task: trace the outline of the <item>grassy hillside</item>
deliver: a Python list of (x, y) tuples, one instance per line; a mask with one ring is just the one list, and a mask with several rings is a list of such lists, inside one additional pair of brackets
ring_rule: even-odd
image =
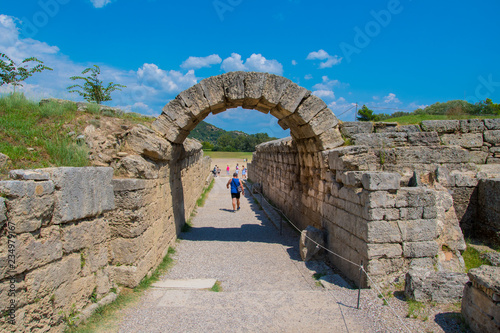
[(462, 119), (487, 119), (496, 118), (500, 117), (500, 116), (485, 116), (463, 115), (452, 116), (448, 115), (442, 115), (420, 114), (413, 114), (399, 117), (391, 118), (384, 120), (386, 122), (396, 122), (401, 125), (418, 124), (425, 120), (441, 120)]
[(201, 142), (208, 142), (212, 144), (212, 145), (216, 145), (219, 137), (225, 134), (229, 134), (231, 138), (235, 138), (241, 135), (248, 136), (248, 134), (238, 131), (226, 131), (222, 129), (208, 123), (204, 121), (197, 125), (195, 129), (192, 130), (188, 137), (196, 139)]
[[(7, 171), (11, 169), (22, 169), (67, 166), (81, 167), (89, 165), (88, 149), (82, 140), (77, 140), (78, 135), (82, 134), (86, 126), (90, 124), (98, 125), (101, 117), (118, 116), (99, 113), (98, 107), (89, 107), (87, 112), (78, 111), (75, 103), (60, 104), (53, 102), (48, 103), (41, 106), (37, 103), (26, 99), (22, 94), (6, 95), (0, 98), (0, 152), (8, 156), (11, 160), (0, 172), (0, 177), (5, 178)], [(131, 123), (151, 123), (151, 119), (133, 114), (125, 114), (120, 117)]]

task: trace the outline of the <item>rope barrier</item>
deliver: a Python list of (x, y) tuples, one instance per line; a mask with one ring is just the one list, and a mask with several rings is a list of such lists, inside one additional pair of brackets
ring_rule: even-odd
[[(388, 306), (392, 312), (398, 319), (408, 332), (412, 332), (405, 324), (399, 315), (395, 311), (383, 294), (378, 286), (369, 275), (366, 271), (363, 266), (355, 263), (348, 259), (343, 257), (327, 248), (318, 243), (311, 238), (306, 235), (304, 236), (315, 244), (317, 248), (321, 248), (328, 252), (349, 263), (359, 268), (367, 277), (370, 281), (372, 286), (376, 288), (379, 295), (381, 295), (385, 302)], [(281, 214), (288, 222), (292, 226), (298, 231), (301, 232), (301, 230), (289, 219), (283, 211), (276, 207), (271, 204), (268, 200), (264, 198), (263, 193), (260, 191), (257, 193), (260, 194), (262, 199), (268, 203), (273, 209), (281, 213)], [(359, 307), (359, 298), (358, 300), (358, 309)], [(245, 184), (247, 187), (249, 186)], [(252, 188), (253, 191), (253, 185)]]

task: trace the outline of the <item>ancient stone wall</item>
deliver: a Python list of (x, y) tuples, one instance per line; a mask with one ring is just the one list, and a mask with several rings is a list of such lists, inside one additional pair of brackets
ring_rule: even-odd
[(481, 223), (477, 224), (478, 229), (478, 234), (484, 235), (487, 241), (493, 245), (500, 246), (500, 178), (493, 179), (482, 179), (479, 184), (478, 189), (478, 201), (479, 203), (478, 216)]
[[(352, 145), (319, 152), (308, 140), (284, 139), (259, 145), (249, 168), (249, 176), (252, 181), (261, 183), (264, 194), (301, 228), (311, 225), (326, 232), (328, 245), (331, 250), (356, 263), (363, 261), (368, 273), (380, 282), (393, 280), (412, 267), (453, 271), (462, 271), (463, 263), (460, 253), (465, 247), (462, 231), (457, 222), (459, 218), (464, 227), (476, 220), (479, 214), (477, 197), (479, 180), (493, 177), (500, 172), (497, 152), (500, 120), (482, 120), (430, 121), (420, 125), (400, 126), (390, 123), (343, 123), (340, 131)], [(347, 262), (333, 255), (329, 258), (350, 278), (357, 282), (359, 269)]]
[[(87, 316), (100, 304), (108, 303), (115, 298), (117, 283), (134, 288), (146, 274), (155, 269), (176, 237), (187, 216), (191, 213), (209, 175), (209, 160), (203, 157), (199, 146), (189, 149), (182, 148), (179, 158), (158, 168), (158, 175), (153, 179), (113, 179), (113, 169), (104, 167), (74, 168), (59, 168), (12, 171), (10, 175), (13, 180), (0, 182), (0, 307), (2, 311), (0, 322), (0, 331), (48, 331), (55, 332), (63, 330), (66, 324), (80, 321)], [(17, 322), (13, 327), (9, 322), (12, 318)]]

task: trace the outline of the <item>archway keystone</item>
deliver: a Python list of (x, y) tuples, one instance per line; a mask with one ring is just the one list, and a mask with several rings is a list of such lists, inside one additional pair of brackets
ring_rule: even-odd
[(211, 113), (217, 114), (231, 108), (242, 107), (246, 109), (252, 109), (265, 113), (269, 113), (278, 119), (278, 124), (284, 129), (290, 129), (292, 138), (298, 142), (307, 139), (314, 139), (317, 150), (333, 149), (344, 144), (338, 127), (339, 121), (328, 107), (326, 103), (306, 89), (283, 77), (267, 73), (253, 72), (231, 72), (217, 76), (210, 77), (182, 92), (165, 106), (162, 113), (153, 124), (153, 128), (171, 142), (181, 144), (193, 129), (206, 117)]

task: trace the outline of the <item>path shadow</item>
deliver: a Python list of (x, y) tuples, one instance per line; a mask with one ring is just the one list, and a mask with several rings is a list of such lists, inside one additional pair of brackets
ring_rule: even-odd
[(461, 313), (457, 312), (445, 312), (443, 313), (439, 313), (435, 315), (434, 321), (442, 328), (444, 332), (448, 333), (455, 332), (463, 332), (467, 333), (472, 332), (467, 326), (464, 322)]

